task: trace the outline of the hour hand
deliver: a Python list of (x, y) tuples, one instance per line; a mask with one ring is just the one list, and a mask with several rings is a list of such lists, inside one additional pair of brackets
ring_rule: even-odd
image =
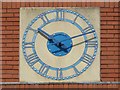
[(43, 35), (43, 36), (49, 40), (52, 40), (52, 36), (50, 35), (46, 32), (41, 29), (38, 28), (38, 32)]
[(48, 38), (46, 39), (51, 40), (55, 43), (56, 43), (56, 45), (61, 47), (65, 49), (66, 48), (67, 48), (63, 43), (58, 41), (51, 35), (50, 35), (46, 32), (39, 28), (38, 27), (38, 32), (44, 36), (46, 37), (44, 38)]

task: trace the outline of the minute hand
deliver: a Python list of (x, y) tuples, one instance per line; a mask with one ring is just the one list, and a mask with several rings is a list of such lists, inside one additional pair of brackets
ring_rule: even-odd
[[(61, 41), (58, 43), (66, 41), (67, 40), (76, 38), (84, 35), (89, 34), (94, 32), (96, 31), (92, 31), (90, 32), (81, 34), (68, 38)], [(54, 44), (56, 44), (55, 42)]]

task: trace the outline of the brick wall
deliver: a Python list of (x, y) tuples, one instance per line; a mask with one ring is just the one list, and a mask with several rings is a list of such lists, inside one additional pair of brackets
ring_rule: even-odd
[[(2, 56), (2, 60), (0, 60), (1, 63), (2, 61), (2, 65), (0, 65), (0, 69), (2, 70), (2, 78), (0, 78), (3, 82), (19, 82), (19, 11), (20, 7), (100, 7), (101, 28), (101, 53), (100, 59), (101, 57), (101, 81), (105, 82), (109, 81), (114, 82), (120, 81), (120, 63), (118, 62), (120, 59), (120, 16), (120, 12), (119, 3), (117, 2), (72, 2), (62, 2), (64, 3), (58, 2), (33, 2), (2, 2), (2, 21), (1, 20), (2, 24), (2, 35), (0, 34), (1, 39), (2, 37), (2, 44), (0, 41), (0, 43), (2, 46), (0, 50), (0, 53), (2, 53), (2, 55), (0, 55), (1, 58)], [(62, 88), (60, 87), (69, 88), (117, 88), (120, 86), (116, 84), (99, 84), (101, 85), (93, 84), (49, 84), (47, 85), (3, 85), (3, 88), (16, 88), (18, 87), (23, 88), (31, 87), (31, 88), (35, 87), (44, 88)]]

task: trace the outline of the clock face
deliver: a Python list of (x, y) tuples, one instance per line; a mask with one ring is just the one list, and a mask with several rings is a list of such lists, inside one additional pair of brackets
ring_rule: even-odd
[[(65, 80), (77, 77), (78, 76), (85, 72), (92, 64), (96, 56), (97, 51), (98, 47), (98, 40), (96, 32), (93, 25), (82, 15), (79, 13), (70, 10), (62, 9), (53, 9), (55, 10), (50, 10), (42, 13), (35, 17), (28, 25), (24, 33), (22, 43), (22, 48), (25, 59), (29, 66), (38, 74), (46, 78), (54, 80)], [(84, 28), (82, 27), (80, 23), (84, 23), (85, 24)], [(34, 28), (35, 24), (38, 28)], [(33, 34), (29, 35), (28, 34), (32, 32), (32, 33)], [(27, 39), (31, 39), (28, 42)], [(82, 20), (82, 22), (79, 21)], [(37, 26), (36, 23), (36, 21), (37, 22)]]

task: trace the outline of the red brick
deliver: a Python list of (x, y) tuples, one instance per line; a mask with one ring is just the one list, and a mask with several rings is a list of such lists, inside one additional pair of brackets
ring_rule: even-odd
[(89, 6), (94, 7), (96, 6), (96, 3), (94, 2), (89, 3), (92, 4)]
[(2, 52), (3, 50), (3, 52), (6, 51), (13, 51), (13, 48), (3, 48)]
[(12, 2), (12, 8), (16, 8), (14, 9), (19, 8), (20, 8), (20, 2)]
[(120, 23), (117, 21), (107, 21), (107, 24), (114, 25), (118, 25)]
[[(48, 86), (50, 89), (54, 87), (54, 85), (53, 84), (49, 84), (49, 86)], [(64, 87), (63, 86), (63, 88), (64, 88)]]
[(17, 43), (12, 44), (10, 43), (6, 43), (8, 44), (3, 44), (3, 47), (7, 47), (5, 48), (10, 47), (15, 47), (13, 48), (18, 47), (19, 47), (19, 44)]
[[(54, 3), (53, 2), (49, 2), (49, 7), (52, 7)], [(62, 4), (63, 6), (63, 3)]]
[(100, 16), (103, 17), (107, 15), (107, 13), (100, 13)]
[(110, 3), (110, 7), (114, 7), (115, 5), (115, 3), (113, 2), (108, 2)]
[(106, 47), (110, 46), (114, 46), (114, 43), (106, 43), (106, 40), (104, 43), (103, 42), (101, 46), (108, 46)]
[[(19, 65), (19, 62), (17, 61), (5, 61), (6, 65), (9, 65), (7, 64), (12, 65)], [(12, 53), (12, 52), (11, 51), (11, 53)], [(14, 54), (15, 54), (15, 53), (14, 52)]]
[(102, 78), (102, 81), (114, 81), (114, 78), (108, 78), (104, 77), (106, 78)]
[(101, 30), (101, 34), (106, 34), (108, 30)]
[(8, 25), (6, 26), (13, 25), (13, 22), (3, 22), (2, 25), (4, 26)]
[(7, 21), (5, 20), (7, 19), (2, 17), (2, 22)]
[[(68, 5), (68, 3), (67, 2), (63, 2), (63, 7), (67, 7)], [(53, 5), (54, 7), (54, 2)]]
[(98, 2), (100, 3), (100, 7), (104, 7), (105, 5), (105, 3), (103, 2)]
[(34, 2), (35, 4), (34, 3), (35, 7), (38, 7), (40, 2)]
[(9, 30), (18, 30), (20, 28), (17, 26), (7, 26), (6, 29)]
[(106, 25), (107, 23), (107, 21), (101, 21), (101, 25)]
[[(24, 90), (24, 85), (20, 84), (22, 85), (19, 85), (20, 90), (22, 88)], [(38, 84), (38, 86), (39, 86), (39, 85)]]
[(12, 3), (10, 2), (6, 2), (7, 8), (11, 8), (12, 7)]
[(74, 88), (74, 89), (78, 88), (78, 85), (76, 84), (69, 84), (69, 88)]
[(20, 2), (20, 7), (25, 7), (26, 6), (25, 2)]
[(119, 14), (117, 13), (107, 13), (106, 17), (107, 16), (119, 16)]
[(58, 2), (58, 7), (62, 7), (62, 2)]
[(6, 38), (19, 38), (19, 35), (3, 35), (2, 37), (3, 39)]
[[(102, 60), (101, 58), (101, 63), (102, 65), (106, 65), (110, 64), (108, 65), (118, 64), (118, 60), (109, 60), (111, 59), (107, 60)], [(108, 50), (108, 52), (109, 52), (109, 51)]]
[(58, 88), (63, 88), (63, 85), (61, 84), (56, 84), (52, 87), (56, 88), (60, 89)]
[(120, 26), (118, 25), (117, 25), (113, 27), (115, 28), (113, 29), (119, 29), (120, 31)]
[(6, 26), (2, 26), (2, 31), (5, 30), (6, 30)]
[(30, 2), (30, 7), (34, 7), (35, 6), (35, 2)]
[(15, 78), (13, 79), (18, 78), (19, 78), (18, 75), (5, 74), (3, 75), (2, 76), (3, 80), (5, 78), (6, 79), (10, 79)]
[(14, 74), (18, 75), (19, 71), (20, 70), (4, 70), (3, 69), (2, 74)]
[(113, 51), (119, 50), (119, 47), (109, 47), (108, 50)]
[(43, 5), (44, 7), (48, 7), (49, 3), (48, 2), (44, 2)]
[(44, 7), (43, 2), (40, 2), (39, 5), (40, 7)]
[[(117, 63), (116, 65), (114, 64), (112, 65), (108, 65), (108, 68), (113, 68), (118, 69), (119, 67), (119, 65)], [(108, 55), (108, 57), (109, 57), (109, 56)], [(112, 59), (112, 58), (111, 57), (111, 59)]]
[(72, 7), (76, 7), (76, 4), (78, 3), (74, 2), (72, 3)]
[(14, 60), (9, 60), (11, 61), (2, 61), (2, 64), (5, 65), (18, 65), (19, 62)]
[(86, 2), (82, 2), (82, 7), (86, 7), (86, 5), (87, 7)]
[(20, 20), (18, 19), (20, 18), (7, 18), (7, 21), (15, 21), (15, 22)]
[(120, 2), (119, 4), (119, 2), (113, 2), (115, 3), (115, 7), (119, 7)]
[(7, 9), (2, 9), (2, 13), (6, 13)]
[(101, 20), (104, 21), (115, 20), (115, 17), (101, 17)]
[(120, 13), (120, 9), (118, 8), (114, 8), (114, 12), (118, 13), (119, 11)]
[(107, 39), (105, 38), (110, 39), (114, 37), (114, 34), (101, 34), (101, 38)]
[(14, 17), (19, 17), (19, 13), (14, 13)]
[(120, 42), (119, 39), (115, 39), (117, 38), (113, 39), (107, 39), (107, 42), (112, 42), (112, 43), (116, 42)]
[[(103, 7), (105, 5), (103, 3), (99, 2), (95, 2), (95, 7)], [(104, 5), (101, 5), (102, 4)]]
[(102, 8), (100, 9), (101, 13), (113, 12), (114, 8)]
[(101, 51), (106, 51), (107, 49), (107, 47), (101, 47)]
[[(90, 2), (89, 0), (86, 4), (87, 7), (90, 7)], [(77, 6), (77, 3), (76, 4)]]
[(112, 77), (110, 78), (118, 77), (118, 74), (117, 74), (111, 73), (113, 74), (101, 74), (101, 77)]
[[(30, 6), (30, 3), (29, 2), (25, 2), (25, 6), (28, 7)], [(40, 1), (39, 3), (41, 3)]]
[(3, 62), (5, 60), (12, 60), (14, 58), (12, 57), (2, 57)]
[(10, 13), (18, 13), (19, 11), (19, 9), (7, 9), (7, 12)]
[(13, 60), (19, 60), (19, 57), (15, 57), (14, 55)]
[(103, 25), (102, 24), (101, 29), (107, 29), (108, 30), (113, 29), (115, 28), (111, 25)]
[(108, 30), (107, 33), (109, 33), (112, 34), (110, 33), (115, 34), (119, 34), (120, 32), (119, 30)]
[(72, 7), (72, 2), (67, 2), (67, 6), (69, 7)]
[[(7, 82), (18, 82), (19, 80), (20, 79), (16, 79), (10, 78), (12, 79), (4, 79), (6, 83)], [(8, 85), (7, 84), (7, 86), (8, 86)], [(12, 87), (13, 89), (13, 86)]]
[(3, 69), (9, 70), (7, 69), (12, 69), (14, 67), (11, 65), (6, 65), (4, 66), (3, 64), (2, 69), (5, 70)]
[(111, 74), (115, 73), (115, 69), (101, 69), (101, 73), (103, 74), (107, 74), (110, 73), (108, 74), (112, 73)]
[(65, 85), (62, 87), (67, 88), (70, 86), (68, 84), (63, 84)]
[(18, 39), (3, 39), (2, 42), (5, 43), (15, 43), (19, 41)]
[(101, 56), (102, 55), (105, 55), (110, 56), (115, 54), (115, 52), (107, 52), (109, 51), (105, 52), (106, 51), (102, 52)]
[(6, 13), (2, 14), (2, 17), (13, 17), (13, 14), (11, 13)]
[(105, 7), (109, 7), (110, 5), (110, 3), (109, 2), (105, 2)]
[(2, 8), (7, 8), (7, 3), (6, 2), (2, 2)]
[(116, 43), (113, 45), (117, 47), (120, 46), (120, 44), (119, 43)]

